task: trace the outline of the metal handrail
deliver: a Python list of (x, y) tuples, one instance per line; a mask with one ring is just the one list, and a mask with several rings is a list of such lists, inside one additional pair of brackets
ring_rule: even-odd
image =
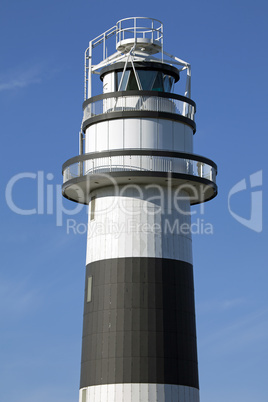
[[(147, 34), (151, 34), (152, 36), (151, 40), (161, 41), (161, 45), (162, 44), (163, 36), (163, 26), (162, 22), (156, 19), (145, 17), (131, 17), (123, 19), (122, 19), (117, 22), (116, 27), (116, 43), (119, 43), (120, 41), (125, 39), (125, 32), (129, 32), (133, 34), (134, 34), (133, 39), (136, 39), (138, 35), (142, 35), (144, 39), (146, 33)], [(139, 26), (136, 21), (140, 21), (142, 20), (146, 20), (151, 21), (151, 27), (147, 26)], [(129, 21), (133, 21), (133, 22), (132, 26), (126, 27), (122, 27), (122, 23), (127, 22), (131, 22)], [(160, 24), (159, 26), (155, 28), (154, 24), (156, 23)], [(154, 35), (155, 31), (158, 35), (154, 40)]]
[(216, 184), (217, 167), (215, 163), (209, 159), (198, 155), (184, 153), (164, 151), (132, 150), (121, 150), (116, 151), (109, 151), (101, 153), (92, 153), (86, 154), (72, 158), (65, 162), (63, 166), (63, 179), (64, 183), (71, 179), (84, 176), (90, 174), (94, 174), (106, 172), (107, 173), (122, 171), (140, 171), (146, 174), (146, 171), (179, 173), (206, 179)]
[(84, 113), (83, 122), (84, 122), (93, 117), (107, 113), (111, 113), (117, 111), (142, 111), (165, 112), (183, 116), (188, 118), (194, 122), (195, 104), (192, 100), (183, 96), (169, 93), (153, 91), (121, 91), (119, 92), (114, 92), (95, 96), (84, 102)]

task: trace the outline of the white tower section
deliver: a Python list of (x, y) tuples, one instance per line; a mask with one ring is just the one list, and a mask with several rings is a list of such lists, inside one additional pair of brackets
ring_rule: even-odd
[[(85, 54), (85, 99), (83, 105), (84, 114), (79, 138), (80, 155), (70, 159), (63, 166), (63, 195), (71, 200), (89, 205), (88, 231), (80, 393), (79, 402), (199, 402), (199, 394), (194, 297), (190, 206), (215, 198), (217, 192), (216, 179), (217, 167), (213, 161), (193, 153), (193, 136), (196, 130), (194, 119), (196, 105), (191, 99), (191, 70), (189, 64), (165, 52), (163, 46), (163, 24), (156, 19), (136, 17), (122, 20), (113, 27), (90, 42)], [(98, 75), (102, 83), (102, 94), (92, 96), (93, 75)], [(186, 74), (184, 95), (174, 92), (181, 73)], [(108, 44), (115, 39), (115, 53), (110, 53)], [(101, 49), (101, 58), (95, 62), (94, 55)]]

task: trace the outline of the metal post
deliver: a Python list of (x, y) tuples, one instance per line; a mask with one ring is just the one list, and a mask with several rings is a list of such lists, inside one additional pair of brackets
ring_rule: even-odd
[(80, 131), (79, 136), (79, 155), (83, 155), (84, 153), (84, 143), (83, 145), (84, 140), (82, 131)]
[(187, 76), (186, 85), (185, 96), (189, 97), (190, 99), (191, 95), (191, 67), (189, 64), (187, 67)]
[[(84, 140), (82, 131), (80, 131), (79, 136), (79, 154), (82, 155), (84, 154), (84, 149), (83, 142)], [(80, 177), (83, 176), (83, 167), (84, 161), (80, 161), (79, 164), (79, 175)]]
[(93, 41), (89, 42), (89, 54), (88, 59), (89, 57), (88, 76), (88, 89), (87, 98), (90, 98), (92, 95), (92, 42)]

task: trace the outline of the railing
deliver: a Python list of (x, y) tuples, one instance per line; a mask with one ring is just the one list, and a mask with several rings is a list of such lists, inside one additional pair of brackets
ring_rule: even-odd
[(162, 45), (163, 37), (163, 24), (158, 20), (150, 18), (144, 17), (132, 17), (124, 19), (117, 22), (116, 27), (117, 31), (116, 32), (116, 42), (117, 44), (126, 39), (134, 39), (135, 41), (140, 38), (144, 39), (148, 38), (152, 41), (159, 41)]
[(145, 91), (141, 94), (137, 91), (123, 91), (117, 92), (95, 96), (84, 102), (84, 109), (83, 122), (91, 118), (102, 114), (120, 111), (146, 111), (163, 112), (181, 115), (188, 118), (194, 122), (195, 104), (191, 99), (179, 95), (168, 93), (149, 91)]
[(72, 179), (88, 175), (99, 174), (107, 174), (115, 172), (144, 172), (146, 177), (146, 172), (154, 172), (177, 173), (194, 176), (199, 178), (206, 179), (216, 184), (217, 167), (214, 162), (206, 158), (196, 155), (175, 152), (161, 151), (133, 150), (119, 150), (115, 151), (103, 152), (101, 157), (98, 153), (91, 153), (72, 158), (63, 164), (63, 184)]

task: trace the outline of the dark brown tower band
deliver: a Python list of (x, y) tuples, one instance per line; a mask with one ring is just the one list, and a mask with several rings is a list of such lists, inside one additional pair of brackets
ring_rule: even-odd
[(122, 383), (150, 383), (183, 385), (199, 389), (196, 338), (193, 275), (193, 268), (191, 264), (185, 262), (168, 259), (152, 258), (136, 258), (132, 257), (97, 261), (87, 265), (86, 278), (82, 351), (81, 381), (80, 388), (96, 385)]

